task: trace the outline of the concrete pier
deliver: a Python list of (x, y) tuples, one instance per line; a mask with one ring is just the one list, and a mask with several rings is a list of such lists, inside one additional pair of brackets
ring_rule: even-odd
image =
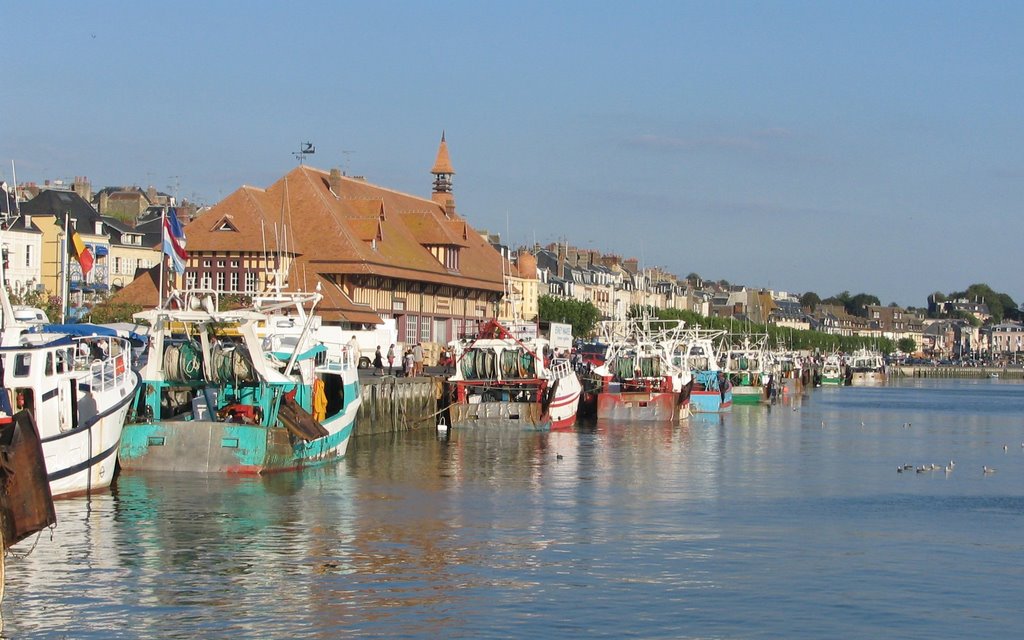
[(937, 365), (939, 366), (907, 366), (895, 367), (891, 369), (892, 373), (898, 376), (920, 378), (989, 378), (994, 373), (1001, 379), (1019, 380), (1024, 379), (1024, 369), (1020, 368), (986, 367), (962, 367)]

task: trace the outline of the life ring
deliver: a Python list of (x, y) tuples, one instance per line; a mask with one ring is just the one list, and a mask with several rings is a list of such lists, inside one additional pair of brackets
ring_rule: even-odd
[(124, 374), (125, 370), (124, 358), (123, 355), (116, 358), (115, 363), (115, 373), (119, 376)]

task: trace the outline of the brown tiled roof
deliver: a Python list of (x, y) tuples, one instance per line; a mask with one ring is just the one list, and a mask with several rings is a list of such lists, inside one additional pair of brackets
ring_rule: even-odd
[(160, 266), (158, 265), (147, 270), (109, 298), (110, 303), (131, 304), (136, 304), (146, 308), (152, 308), (156, 306), (158, 301), (158, 286), (160, 275)]
[(427, 210), (401, 212), (402, 221), (422, 244), (429, 245), (451, 245), (463, 247), (468, 246), (463, 236), (463, 224), (461, 220), (437, 220), (434, 212)]
[(347, 296), (341, 288), (318, 275), (317, 280), (320, 284), (323, 297), (317, 308), (317, 313), (325, 320), (329, 321), (346, 320), (351, 322), (367, 324), (380, 324), (383, 320), (369, 306), (356, 304)]
[[(310, 273), (335, 274), (371, 274), (497, 291), (503, 291), (500, 255), (476, 233), (470, 231), (465, 220), (457, 215), (446, 216), (443, 207), (429, 200), (380, 187), (361, 180), (339, 176), (332, 192), (329, 173), (302, 164), (266, 189), (247, 187), (239, 189), (186, 226), (187, 251), (195, 252), (277, 250), (282, 220), (287, 228), (287, 250), (296, 255), (297, 265), (308, 264)], [(433, 244), (455, 245), (461, 247), (459, 272), (450, 272), (423, 246)], [(237, 231), (217, 231), (219, 224), (227, 216)]]
[[(317, 308), (317, 312), (323, 319), (331, 321), (344, 320), (357, 323), (378, 324), (383, 320), (368, 306), (355, 304), (338, 286), (317, 275), (316, 280), (321, 286), (322, 300)], [(146, 308), (156, 307), (159, 275), (159, 266), (155, 266), (111, 296), (109, 303), (136, 304)]]

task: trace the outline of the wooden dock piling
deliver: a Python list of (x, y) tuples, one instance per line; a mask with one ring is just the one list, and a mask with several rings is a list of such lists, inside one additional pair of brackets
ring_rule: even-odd
[(426, 376), (411, 378), (388, 376), (360, 380), (362, 403), (358, 413), (353, 436), (380, 434), (420, 428), (425, 426), (433, 428), (435, 424), (438, 400), (443, 385), (441, 378)]

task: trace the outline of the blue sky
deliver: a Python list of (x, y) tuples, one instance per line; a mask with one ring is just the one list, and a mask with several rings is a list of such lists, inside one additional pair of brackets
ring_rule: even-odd
[(1024, 303), (1018, 256), (1024, 239), (1024, 108), (1024, 4), (1017, 2), (314, 2), (58, 2), (7, 0), (0, 7), (4, 28), (6, 97), (0, 111), (0, 174), (10, 180), (10, 159), (16, 160), (19, 181), (89, 177), (95, 186), (138, 183), (212, 204), (244, 184), (267, 186), (296, 165), (292, 153), (306, 139), (317, 145), (312, 167), (338, 167), (386, 187), (429, 197), (432, 164), (441, 132), (445, 129), (454, 167), (457, 208), (476, 227), (498, 233), (512, 245), (560, 241), (638, 257), (645, 266), (826, 297), (842, 291), (875, 293), (882, 301), (922, 307), (931, 291), (951, 292), (982, 281)]

